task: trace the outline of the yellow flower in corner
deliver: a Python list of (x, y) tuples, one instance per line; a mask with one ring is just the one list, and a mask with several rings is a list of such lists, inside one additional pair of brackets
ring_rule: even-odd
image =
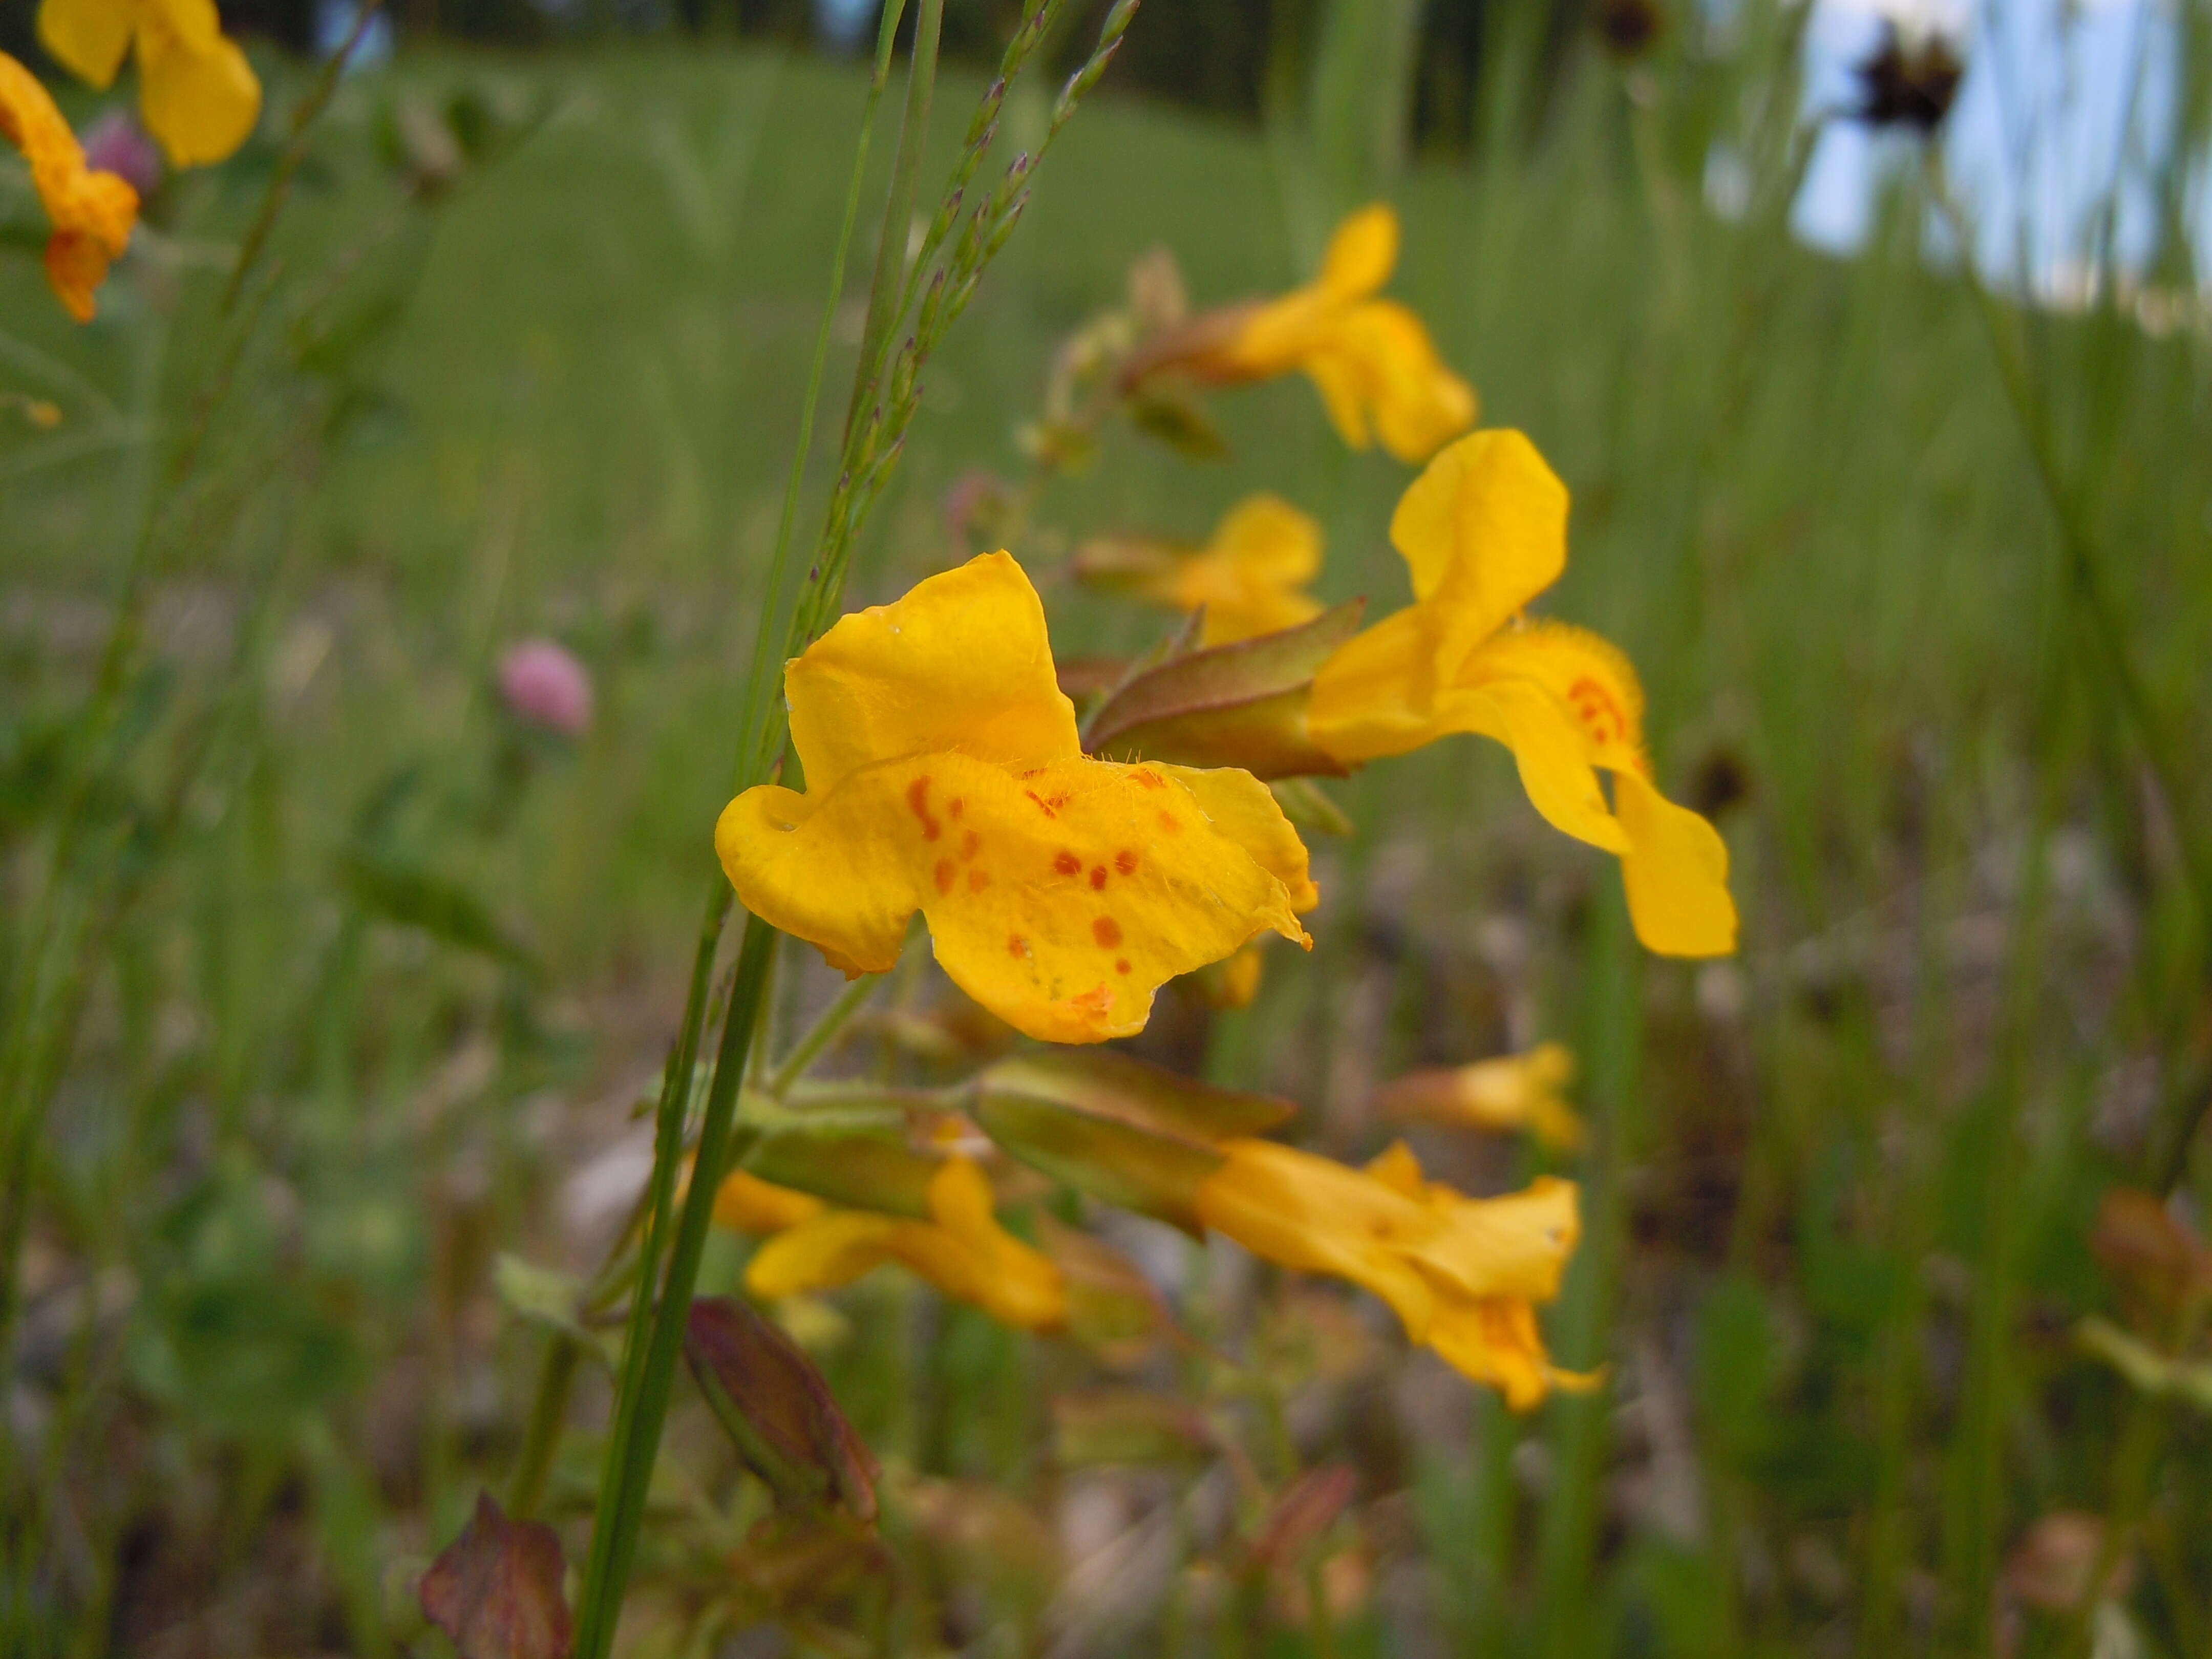
[(1042, 604), (1020, 566), (1000, 552), (922, 581), (899, 601), (847, 616), (786, 669), (793, 747), (805, 772), (805, 793), (771, 785), (750, 789), (728, 805), (716, 826), (716, 851), (744, 905), (771, 925), (813, 944), (850, 976), (895, 965), (910, 915), (921, 909), (946, 974), (981, 1006), (1026, 1034), (1048, 1042), (1095, 1042), (1141, 1030), (1159, 984), (1229, 954), (1267, 929), (1310, 945), (1296, 915), (1317, 902), (1304, 846), (1265, 787), (1243, 771), (1101, 762), (1083, 756), (1072, 705), (1057, 686)]
[(179, 167), (214, 163), (233, 154), (251, 133), (259, 113), (262, 88), (240, 47), (222, 34), (215, 0), (41, 0), (36, 24), (40, 42), (57, 62), (98, 88), (112, 84), (127, 52), (135, 48), (140, 79), (140, 105), (146, 127), (161, 144), (172, 164)]
[(1399, 460), (1416, 465), (1474, 422), (1477, 402), (1473, 390), (1443, 363), (1419, 318), (1401, 303), (1374, 297), (1395, 267), (1400, 236), (1397, 216), (1387, 204), (1376, 204), (1353, 213), (1334, 232), (1316, 282), (1255, 308), (1221, 352), (1220, 367), (1241, 378), (1261, 378), (1302, 369), (1313, 380), (1340, 435), (1352, 448), (1366, 449), (1376, 437)]
[[(1404, 752), (1451, 732), (1480, 732), (1510, 747), (1531, 801), (1557, 829), (1619, 855), (1637, 934), (1649, 948), (1665, 955), (1709, 957), (1735, 950), (1737, 914), (1727, 887), (1727, 847), (1710, 823), (1660, 794), (1642, 745), (1642, 690), (1626, 658), (1597, 635), (1563, 623), (1522, 617), (1522, 610), (1564, 571), (1568, 493), (1526, 437), (1511, 430), (1477, 431), (1443, 451), (1403, 495), (1391, 523), (1391, 541), (1409, 564), (1416, 602), (1352, 639), (1323, 665), (1314, 684), (1308, 717), (1310, 735), (1322, 749), (1347, 764)], [(1600, 769), (1613, 777), (1610, 805), (1597, 779)]]
[(1222, 519), (1205, 548), (1192, 550), (1147, 539), (1103, 538), (1088, 544), (1078, 554), (1077, 573), (1087, 580), (1122, 586), (1139, 597), (1187, 613), (1204, 610), (1201, 646), (1222, 645), (1297, 626), (1319, 615), (1325, 607), (1304, 590), (1322, 568), (1322, 532), (1316, 520), (1278, 496), (1262, 492), (1242, 500)]
[(136, 221), (139, 200), (134, 188), (115, 173), (88, 168), (82, 146), (42, 85), (16, 59), (0, 53), (0, 135), (22, 153), (30, 167), (33, 185), (53, 228), (44, 255), (50, 285), (72, 316), (82, 324), (95, 315), (95, 294), (113, 259), (123, 253)]
[(1414, 1156), (1400, 1142), (1363, 1171), (1273, 1142), (1237, 1139), (1224, 1144), (1225, 1162), (1197, 1190), (1197, 1211), (1206, 1225), (1285, 1268), (1343, 1278), (1370, 1291), (1393, 1308), (1413, 1341), (1429, 1346), (1468, 1377), (1498, 1388), (1514, 1410), (1531, 1409), (1554, 1387), (1585, 1389), (1594, 1379), (1552, 1367), (1535, 1323), (1534, 1305), (1553, 1299), (1580, 1231), (1575, 1184), (1546, 1176), (1516, 1194), (1482, 1201), (1424, 1180)]
[(1572, 1080), (1576, 1067), (1571, 1052), (1558, 1042), (1545, 1042), (1522, 1054), (1501, 1056), (1456, 1067), (1423, 1069), (1408, 1073), (1382, 1086), (1377, 1102), (1391, 1115), (1501, 1132), (1528, 1128), (1547, 1146), (1565, 1152), (1579, 1147), (1586, 1137), (1583, 1124), (1560, 1091)]
[(1060, 1270), (1047, 1256), (1001, 1228), (995, 1218), (988, 1180), (972, 1161), (954, 1156), (930, 1180), (928, 1222), (828, 1206), (817, 1199), (736, 1171), (716, 1194), (715, 1218), (721, 1224), (775, 1234), (753, 1256), (745, 1273), (748, 1290), (766, 1300), (831, 1290), (851, 1282), (886, 1261), (899, 1262), (951, 1297), (975, 1304), (1004, 1324), (1030, 1329), (1057, 1327), (1067, 1317), (1067, 1293)]

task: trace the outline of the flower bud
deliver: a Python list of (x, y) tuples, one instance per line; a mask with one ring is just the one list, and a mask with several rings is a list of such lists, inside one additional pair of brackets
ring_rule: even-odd
[(507, 708), (518, 720), (572, 738), (582, 738), (592, 724), (594, 705), (593, 686), (588, 672), (568, 649), (550, 639), (538, 638), (520, 642), (501, 656), (497, 672), (500, 692)]
[(748, 1304), (733, 1297), (704, 1297), (692, 1302), (686, 1328), (685, 1353), (702, 1393), (732, 1438), (746, 1466), (769, 1486), (779, 1508), (839, 1507), (863, 1521), (874, 1516), (877, 1463), (837, 1407), (817, 1369), (792, 1339)]

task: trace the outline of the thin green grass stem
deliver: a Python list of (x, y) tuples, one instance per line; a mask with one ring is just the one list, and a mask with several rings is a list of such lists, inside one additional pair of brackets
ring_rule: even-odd
[(843, 426), (843, 441), (848, 444), (863, 406), (878, 382), (886, 339), (899, 319), (899, 301), (906, 285), (908, 230), (927, 138), (945, 0), (921, 0), (911, 58), (899, 145), (880, 232), (859, 361), (862, 368), (855, 378)]
[(850, 983), (804, 1036), (770, 1076), (766, 1091), (774, 1098), (781, 1099), (866, 1001), (879, 982), (881, 975), (866, 975)]

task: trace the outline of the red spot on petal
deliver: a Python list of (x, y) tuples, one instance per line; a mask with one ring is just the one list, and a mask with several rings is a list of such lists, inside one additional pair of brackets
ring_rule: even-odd
[(1132, 971), (1132, 965), (1127, 958), (1118, 958), (1115, 963), (1116, 973), (1127, 975)]
[(971, 829), (965, 833), (959, 856), (963, 862), (972, 860), (980, 849), (982, 843), (979, 834)]
[(1065, 799), (1056, 798), (1054, 802), (1048, 802), (1034, 791), (1024, 790), (1024, 794), (1043, 815), (1049, 818), (1056, 816), (1057, 807), (1055, 802)]
[(1089, 875), (1089, 884), (1094, 890), (1102, 890), (1107, 883), (1108, 874), (1106, 868), (1103, 866), (1092, 867)]
[(1111, 994), (1107, 985), (1103, 982), (1091, 990), (1068, 999), (1070, 1008), (1103, 1021), (1111, 1012)]
[(1092, 922), (1091, 930), (1095, 939), (1100, 946), (1110, 949), (1121, 943), (1123, 934), (1118, 924), (1112, 917), (1099, 917)]
[(906, 798), (910, 808), (921, 823), (925, 840), (936, 841), (941, 833), (941, 826), (928, 811), (927, 798), (930, 779), (927, 775), (917, 777), (910, 785), (906, 793)]
[(1055, 856), (1054, 866), (1056, 872), (1063, 875), (1073, 875), (1078, 873), (1082, 867), (1080, 859), (1070, 851), (1063, 851)]
[(971, 893), (981, 891), (990, 884), (991, 878), (988, 872), (980, 869), (970, 869), (967, 873), (968, 887)]
[(955, 796), (949, 801), (947, 810), (949, 816), (957, 819), (962, 817), (964, 808), (963, 798)]
[(933, 871), (935, 884), (940, 894), (949, 894), (952, 890), (956, 879), (956, 869), (951, 860), (939, 859), (936, 864)]
[(1125, 877), (1133, 875), (1139, 866), (1139, 856), (1134, 850), (1125, 848), (1117, 853), (1115, 861), (1115, 868)]
[(1024, 936), (1018, 933), (1012, 933), (1008, 936), (1007, 947), (1010, 954), (1017, 958), (1027, 958), (1030, 954), (1029, 944)]

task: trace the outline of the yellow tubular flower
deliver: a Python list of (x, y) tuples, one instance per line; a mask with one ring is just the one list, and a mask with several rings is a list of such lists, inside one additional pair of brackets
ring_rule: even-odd
[(41, 0), (36, 24), (40, 43), (57, 61), (98, 88), (112, 84), (127, 52), (135, 46), (140, 79), (140, 105), (146, 127), (161, 144), (172, 165), (180, 167), (213, 163), (231, 155), (251, 133), (258, 117), (262, 89), (240, 48), (222, 34), (215, 0)]
[[(1642, 691), (1627, 659), (1597, 635), (1563, 623), (1522, 617), (1522, 611), (1565, 568), (1568, 493), (1526, 437), (1514, 430), (1474, 432), (1441, 453), (1400, 501), (1390, 538), (1410, 567), (1416, 603), (1348, 641), (1316, 677), (1308, 717), (1312, 740), (1347, 764), (1406, 751), (1453, 732), (1481, 732), (1510, 747), (1531, 801), (1557, 829), (1619, 855), (1637, 935), (1654, 951), (1682, 957), (1723, 955), (1735, 950), (1737, 914), (1727, 888), (1728, 849), (1711, 823), (1660, 794), (1642, 744)], [(1601, 769), (1614, 780), (1610, 805), (1595, 775)]]
[(1322, 567), (1322, 533), (1317, 522), (1279, 497), (1264, 492), (1247, 497), (1224, 515), (1205, 549), (1173, 558), (1165, 567), (1140, 579), (1136, 591), (1144, 597), (1188, 613), (1205, 608), (1201, 646), (1222, 645), (1298, 625), (1322, 613), (1322, 605), (1303, 590)]
[(88, 168), (81, 145), (43, 86), (16, 59), (0, 53), (0, 135), (22, 153), (30, 167), (33, 185), (53, 228), (46, 250), (45, 264), (52, 289), (77, 322), (88, 322), (95, 313), (94, 292), (104, 280), (111, 262), (125, 250), (137, 217), (139, 199), (133, 187), (115, 173)]
[[(746, 1271), (747, 1289), (766, 1300), (836, 1289), (887, 1261), (898, 1261), (949, 1296), (975, 1304), (1004, 1324), (1030, 1329), (1057, 1327), (1066, 1319), (1067, 1295), (1060, 1270), (1048, 1258), (998, 1225), (988, 1181), (973, 1162), (958, 1157), (947, 1159), (929, 1185), (930, 1223), (816, 1205), (811, 1213), (799, 1215), (801, 1206), (763, 1203), (757, 1192), (732, 1204), (732, 1222), (745, 1227), (736, 1213), (742, 1206), (753, 1212), (748, 1218), (772, 1223), (779, 1214), (794, 1216), (755, 1254)], [(734, 1177), (790, 1200), (808, 1197), (747, 1177)], [(721, 1222), (732, 1188), (727, 1182), (717, 1195), (716, 1218)]]
[(1346, 1279), (1378, 1296), (1396, 1312), (1412, 1340), (1432, 1348), (1467, 1376), (1498, 1387), (1515, 1410), (1531, 1409), (1554, 1387), (1579, 1390), (1593, 1380), (1550, 1365), (1534, 1322), (1534, 1304), (1552, 1300), (1579, 1236), (1577, 1188), (1549, 1176), (1509, 1197), (1478, 1201), (1424, 1179), (1412, 1152), (1398, 1143), (1363, 1172), (1273, 1142), (1238, 1139), (1224, 1144), (1225, 1162), (1199, 1187), (1196, 1207), (1206, 1225), (1281, 1267)]
[(1395, 213), (1386, 204), (1376, 204), (1353, 213), (1334, 232), (1316, 282), (1255, 308), (1222, 353), (1222, 368), (1243, 378), (1259, 378), (1302, 369), (1313, 380), (1341, 437), (1354, 449), (1366, 449), (1376, 436), (1397, 459), (1419, 463), (1474, 422), (1477, 402), (1471, 388), (1443, 365), (1419, 318), (1399, 302), (1375, 298), (1396, 263), (1400, 232)]
[(1567, 1152), (1580, 1146), (1586, 1136), (1583, 1122), (1560, 1092), (1575, 1075), (1572, 1053), (1558, 1042), (1547, 1042), (1520, 1054), (1501, 1056), (1457, 1067), (1427, 1069), (1410, 1073), (1383, 1086), (1379, 1094), (1379, 1103), (1392, 1115), (1498, 1132), (1529, 1128), (1544, 1146)]
[(848, 975), (887, 970), (896, 963), (908, 917), (921, 909), (946, 974), (981, 1005), (1025, 1034), (1051, 1042), (1095, 1042), (1141, 1030), (1160, 983), (1224, 957), (1267, 929), (1310, 946), (1296, 915), (1317, 902), (1304, 846), (1266, 788), (1244, 771), (1097, 762), (1083, 756), (1071, 703), (1057, 687), (1042, 605), (1018, 563), (998, 552), (923, 581), (897, 602), (847, 616), (786, 669), (793, 747), (805, 771), (806, 793), (762, 785), (731, 801), (716, 826), (716, 851), (744, 905), (774, 926), (813, 944)]

